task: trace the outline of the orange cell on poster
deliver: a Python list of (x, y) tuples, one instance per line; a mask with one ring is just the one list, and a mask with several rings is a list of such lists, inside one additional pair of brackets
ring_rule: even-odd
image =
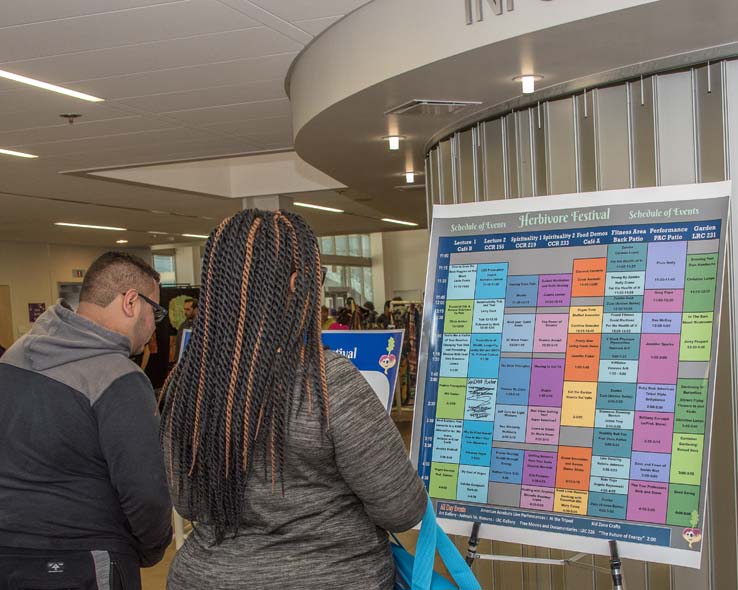
[(593, 258), (591, 259), (577, 259), (573, 260), (572, 288), (571, 297), (605, 297), (605, 291), (607, 258)]
[(601, 334), (569, 334), (568, 338), (564, 379), (567, 381), (592, 382), (598, 381), (599, 364), (600, 358)]
[(558, 453), (556, 483), (557, 488), (585, 491), (589, 491), (592, 454), (592, 449), (584, 447), (574, 447), (560, 446)]

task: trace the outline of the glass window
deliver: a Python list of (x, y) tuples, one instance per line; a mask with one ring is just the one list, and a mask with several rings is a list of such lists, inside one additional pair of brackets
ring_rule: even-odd
[(327, 236), (320, 239), (320, 245), (321, 253), (325, 255), (332, 255), (335, 253), (334, 244), (334, 240), (333, 236)]
[(175, 257), (171, 255), (155, 255), (153, 257), (153, 264), (154, 268), (160, 275), (160, 280), (161, 284), (176, 284), (176, 276)]
[(362, 245), (362, 256), (367, 257), (367, 258), (371, 257), (371, 245), (370, 236), (366, 234), (361, 235)]
[(364, 279), (363, 286), (363, 293), (365, 297), (365, 301), (372, 301), (375, 305), (376, 309), (376, 302), (374, 302), (372, 271), (372, 267), (364, 267), (363, 270)]
[(364, 298), (363, 287), (363, 267), (350, 267), (350, 274), (351, 282), (350, 286), (354, 297), (358, 302), (363, 303)]
[(349, 255), (358, 257), (362, 256), (361, 247), (361, 237), (358, 235), (349, 235)]
[(349, 256), (348, 245), (348, 236), (344, 235), (342, 236), (335, 236), (335, 254), (339, 256)]
[(344, 266), (329, 266), (326, 274), (326, 278), (324, 286), (327, 288), (334, 287), (339, 287), (344, 286)]

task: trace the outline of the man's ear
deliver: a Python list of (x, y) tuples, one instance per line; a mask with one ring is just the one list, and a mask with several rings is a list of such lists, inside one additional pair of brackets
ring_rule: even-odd
[(134, 317), (134, 303), (138, 296), (138, 293), (134, 289), (130, 289), (123, 294), (122, 300), (122, 304), (123, 312), (126, 317), (130, 318)]

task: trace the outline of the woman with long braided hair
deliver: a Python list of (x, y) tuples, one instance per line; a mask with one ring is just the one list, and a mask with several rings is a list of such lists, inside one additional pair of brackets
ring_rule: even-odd
[(187, 349), (161, 392), (161, 441), (165, 454), (171, 491), (178, 512), (195, 523), (194, 530), (170, 567), (168, 590), (235, 589), (305, 589), (354, 588), (388, 590), (393, 587), (394, 573), (385, 530), (404, 531), (421, 520), (426, 506), (425, 489), (408, 460), (402, 439), (375, 394), (349, 361), (321, 347), (321, 265), (316, 236), (300, 216), (290, 212), (246, 210), (224, 221), (210, 235), (205, 251), (199, 311)]

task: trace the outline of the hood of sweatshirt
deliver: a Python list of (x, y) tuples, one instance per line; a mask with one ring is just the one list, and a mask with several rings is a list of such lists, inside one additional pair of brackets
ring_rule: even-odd
[(34, 324), (31, 330), (10, 348), (2, 360), (24, 365), (36, 371), (43, 372), (88, 359), (114, 354), (123, 355), (127, 358), (131, 353), (131, 342), (126, 336), (112, 331), (74, 312), (66, 302), (61, 301), (48, 309)]

